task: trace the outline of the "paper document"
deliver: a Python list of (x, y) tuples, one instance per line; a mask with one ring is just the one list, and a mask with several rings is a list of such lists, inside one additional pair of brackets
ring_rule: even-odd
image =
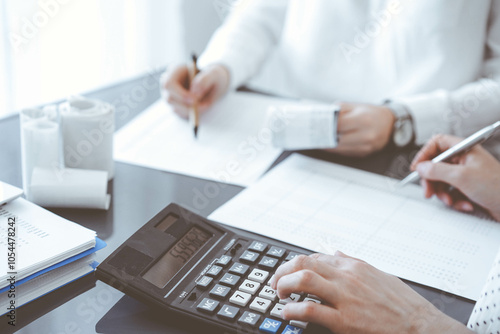
[(269, 106), (275, 106), (296, 103), (289, 100), (274, 98), (256, 94), (238, 92), (229, 94), (201, 116), (198, 134), (198, 138), (194, 138), (192, 128), (188, 122), (178, 117), (164, 101), (158, 101), (115, 134), (114, 160), (181, 174), (243, 186), (247, 186), (252, 183), (264, 173), (280, 154), (281, 150), (272, 147), (270, 129), (265, 126), (266, 113)]
[(500, 243), (500, 223), (478, 218), (451, 210), (436, 200), (424, 200), (421, 188), (412, 184), (396, 191), (398, 180), (294, 154), (265, 175), (259, 182), (248, 188), (210, 215), (213, 220), (298, 245), (315, 251), (332, 254), (338, 249), (349, 255), (360, 258), (384, 271), (403, 278), (474, 300), (478, 298)]
[[(17, 254), (12, 259), (13, 265), (8, 264), (6, 255), (0, 263), (0, 289), (10, 284), (6, 279), (12, 275), (7, 273), (16, 272), (15, 277), (17, 281), (36, 272), (84, 251), (95, 246), (95, 232), (56, 215), (26, 200), (20, 198), (0, 207), (0, 249), (6, 254), (13, 251)], [(16, 217), (15, 230), (8, 223), (8, 219), (14, 216)], [(15, 239), (15, 244), (11, 239)]]

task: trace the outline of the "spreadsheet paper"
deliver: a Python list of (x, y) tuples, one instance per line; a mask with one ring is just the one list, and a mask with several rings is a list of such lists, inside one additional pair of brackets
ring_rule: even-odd
[(425, 200), (421, 187), (411, 184), (403, 188), (397, 188), (398, 180), (294, 154), (265, 175), (256, 183), (248, 188), (210, 215), (210, 219), (304, 247), (315, 251), (332, 254), (337, 250), (361, 259), (390, 274), (474, 300), (478, 298), (500, 244), (500, 223), (453, 211), (437, 200)]

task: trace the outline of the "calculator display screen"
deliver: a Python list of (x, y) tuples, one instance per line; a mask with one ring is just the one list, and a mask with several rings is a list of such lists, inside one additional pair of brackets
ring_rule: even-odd
[(211, 239), (212, 235), (197, 227), (192, 227), (189, 231), (154, 264), (143, 276), (144, 279), (158, 287), (161, 288), (165, 287), (170, 280), (207, 242)]

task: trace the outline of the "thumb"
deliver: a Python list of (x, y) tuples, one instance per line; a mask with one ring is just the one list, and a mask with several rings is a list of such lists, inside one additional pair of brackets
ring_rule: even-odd
[(190, 92), (194, 95), (195, 99), (199, 100), (203, 98), (210, 90), (216, 82), (216, 77), (209, 71), (202, 71), (194, 78), (192, 84), (190, 88)]
[(433, 163), (429, 161), (424, 162), (420, 163), (416, 166), (416, 169), (419, 174), (421, 178), (426, 179), (431, 181), (435, 181), (444, 182), (453, 186), (456, 186), (457, 181), (458, 177), (458, 173), (461, 167), (461, 166), (441, 162), (437, 163)]

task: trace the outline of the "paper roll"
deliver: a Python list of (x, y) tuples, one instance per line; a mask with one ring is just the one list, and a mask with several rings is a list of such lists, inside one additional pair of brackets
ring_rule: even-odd
[(336, 105), (301, 104), (297, 105), (289, 105), (277, 107), (270, 107), (268, 110), (266, 123), (267, 128), (271, 130), (273, 146), (288, 150), (306, 149), (333, 148), (337, 146), (337, 120), (339, 109)]
[(22, 164), (23, 186), (27, 200), (31, 200), (31, 196), (30, 185), (34, 168), (39, 167), (50, 169), (56, 168), (60, 168), (61, 161), (59, 147), (60, 147), (59, 134), (59, 127), (58, 123), (51, 121), (43, 111), (38, 109), (26, 109), (21, 111), (20, 115), (21, 133), (21, 152)]
[(107, 191), (108, 176), (106, 171), (74, 169), (65, 168), (55, 169), (39, 168), (34, 168), (30, 186), (31, 196), (31, 201), (41, 206), (48, 207), (92, 208), (108, 210), (111, 198)]
[(81, 97), (72, 98), (67, 102), (60, 105), (60, 111), (62, 130), (62, 137), (65, 167), (72, 168), (98, 170), (106, 171), (110, 180), (114, 175), (113, 148), (114, 116), (114, 106), (97, 100), (88, 99)]

